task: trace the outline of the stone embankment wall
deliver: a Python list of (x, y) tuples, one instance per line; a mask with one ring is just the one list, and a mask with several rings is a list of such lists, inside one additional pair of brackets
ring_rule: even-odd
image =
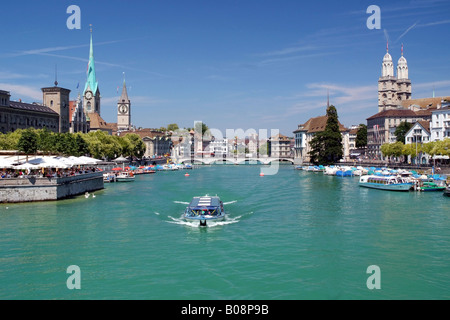
[(98, 190), (104, 189), (103, 174), (100, 172), (91, 173), (67, 177), (55, 178), (57, 177), (47, 178), (40, 178), (32, 177), (26, 178), (0, 179), (0, 203), (28, 202), (39, 201), (57, 200)]

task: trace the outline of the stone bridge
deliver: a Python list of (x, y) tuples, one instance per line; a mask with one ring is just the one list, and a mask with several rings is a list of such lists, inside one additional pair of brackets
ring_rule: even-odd
[[(222, 159), (218, 158), (203, 158), (195, 157), (193, 163), (198, 164), (202, 164), (206, 165), (215, 164), (233, 164), (238, 165), (242, 164), (265, 165), (270, 165), (273, 161), (284, 162), (288, 162), (294, 165), (294, 160), (291, 158), (230, 158), (232, 157)], [(176, 163), (184, 164), (192, 162), (192, 158), (182, 158), (178, 159), (174, 159)]]

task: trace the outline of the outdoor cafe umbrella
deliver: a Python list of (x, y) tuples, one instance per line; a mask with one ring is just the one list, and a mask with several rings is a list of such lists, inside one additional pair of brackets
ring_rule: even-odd
[(84, 164), (88, 165), (88, 164), (92, 165), (97, 164), (97, 163), (103, 161), (101, 160), (90, 157), (84, 156), (79, 156), (81, 157), (77, 157), (77, 160), (81, 161), (79, 162), (84, 162)]
[(113, 160), (115, 162), (128, 162), (128, 159), (124, 158), (126, 157), (121, 156)]
[(0, 158), (0, 169), (5, 169), (12, 168), (15, 166), (13, 166), (11, 161), (3, 158)]
[(21, 170), (26, 170), (30, 169), (29, 170), (37, 169), (41, 168), (37, 165), (33, 164), (26, 162), (28, 163), (19, 164), (21, 165), (14, 166), (14, 169)]
[(70, 166), (59, 160), (51, 157), (41, 157), (43, 158), (39, 158), (31, 160), (29, 162), (36, 165), (40, 168), (51, 168), (64, 169), (70, 167)]

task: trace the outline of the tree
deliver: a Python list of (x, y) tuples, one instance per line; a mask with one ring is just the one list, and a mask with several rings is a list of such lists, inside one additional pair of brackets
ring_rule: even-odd
[(380, 150), (383, 156), (386, 157), (390, 157), (392, 154), (391, 149), (391, 145), (390, 143), (386, 143), (382, 145), (381, 144)]
[(29, 128), (22, 132), (22, 134), (17, 144), (18, 150), (24, 152), (27, 156), (27, 160), (25, 161), (28, 161), (28, 155), (36, 153), (36, 152), (38, 148), (38, 137), (36, 133), (33, 129)]
[(128, 134), (124, 136), (114, 136), (114, 137), (117, 141), (121, 147), (121, 155), (125, 157), (130, 157), (132, 154), (132, 147), (131, 143), (126, 137)]
[(323, 163), (322, 154), (323, 156), (324, 150), (324, 145), (322, 140), (323, 138), (323, 132), (317, 132), (312, 139), (309, 144), (311, 150), (309, 151), (310, 161), (311, 162), (315, 164)]
[(404, 152), (405, 148), (405, 145), (401, 142), (396, 141), (398, 142), (392, 143), (386, 143), (381, 146), (380, 149), (383, 155), (383, 156), (388, 157), (388, 161), (390, 162), (391, 161), (391, 157), (399, 157), (405, 154)]
[(364, 124), (360, 124), (357, 132), (355, 144), (356, 148), (366, 148), (367, 144), (367, 126)]
[(335, 163), (343, 158), (343, 153), (342, 136), (340, 132), (337, 109), (332, 105), (327, 108), (327, 123), (324, 131), (320, 133), (317, 133), (310, 143), (311, 150), (309, 154), (313, 163), (327, 165)]
[(412, 157), (411, 158), (411, 159), (415, 158), (421, 151), (421, 145), (411, 144), (405, 144), (402, 151), (403, 153), (403, 155)]
[(176, 123), (175, 123), (173, 124), (168, 124), (167, 129), (167, 131), (175, 131), (180, 128), (179, 127)]
[(81, 133), (77, 133), (75, 138), (76, 146), (77, 146), (76, 153), (74, 156), (81, 156), (85, 155), (89, 153), (89, 146), (85, 139), (83, 138), (83, 134)]
[(392, 156), (397, 157), (399, 157), (403, 155), (403, 151), (404, 143), (397, 141), (391, 145), (391, 150)]
[(257, 150), (257, 151), (260, 156), (264, 156), (268, 155), (268, 142), (266, 142), (262, 144), (261, 143), (258, 149)]
[(139, 135), (135, 134), (127, 134), (124, 138), (129, 141), (130, 145), (131, 156), (136, 156), (137, 158), (141, 158), (144, 156), (146, 149), (145, 143), (142, 140)]
[(97, 131), (91, 132), (85, 135), (86, 140), (89, 145), (89, 153), (94, 157), (98, 159), (102, 159), (104, 158), (108, 159), (112, 159), (119, 156), (122, 150), (121, 146), (117, 140), (112, 136), (102, 131)]
[(54, 147), (53, 143), (54, 143), (52, 135), (53, 135), (53, 133), (45, 127), (42, 129), (38, 130), (38, 149), (43, 152), (51, 152)]
[(5, 150), (17, 150), (18, 146), (17, 145), (22, 134), (23, 130), (22, 129), (18, 129), (13, 132), (9, 132), (6, 134), (0, 136), (0, 149)]
[(405, 121), (403, 122), (401, 122), (397, 127), (394, 133), (395, 137), (396, 135), (396, 140), (405, 144), (405, 137), (407, 133), (411, 128), (414, 125), (410, 123)]
[(208, 130), (209, 130), (208, 126), (204, 123), (199, 121), (200, 122), (196, 122), (195, 125), (194, 131), (196, 132), (200, 132), (201, 131), (203, 137)]

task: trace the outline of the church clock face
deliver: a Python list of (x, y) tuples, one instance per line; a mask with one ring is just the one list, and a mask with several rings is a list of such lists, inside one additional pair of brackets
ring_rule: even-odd
[(129, 108), (125, 105), (120, 105), (119, 108), (119, 112), (123, 114), (127, 113), (128, 109)]
[(86, 97), (87, 99), (91, 99), (92, 97), (92, 92), (91, 91), (87, 91), (86, 93)]

